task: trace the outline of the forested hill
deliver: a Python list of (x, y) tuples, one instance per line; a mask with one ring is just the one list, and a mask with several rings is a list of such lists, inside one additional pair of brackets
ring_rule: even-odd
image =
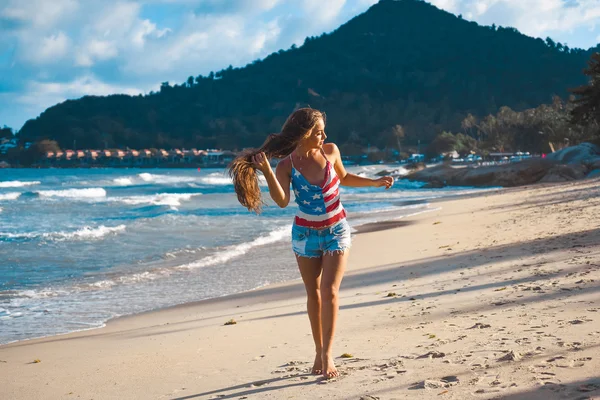
[(48, 109), (36, 119), (28, 121), (18, 135), (27, 140), (54, 139), (67, 148), (76, 140), (78, 148), (128, 147), (218, 147), (230, 149), (260, 145), (267, 133), (278, 132), (287, 115), (298, 105), (307, 105), (324, 110), (328, 117), (327, 131), (332, 140), (384, 146), (390, 139), (390, 127), (403, 124), (408, 144), (421, 140), (427, 142), (442, 129), (460, 129), (460, 122), (468, 112), (482, 117), (505, 105), (520, 110), (552, 101), (552, 95), (568, 97), (568, 89), (586, 83), (583, 70), (592, 50), (571, 49), (553, 41), (529, 38), (512, 28), (485, 27), (462, 19), (419, 0), (382, 0), (332, 33), (307, 39), (301, 47), (282, 50), (242, 68), (229, 68), (207, 76), (191, 77), (181, 85), (162, 84), (160, 92), (142, 96), (115, 95), (104, 97), (91, 96), (59, 104)]

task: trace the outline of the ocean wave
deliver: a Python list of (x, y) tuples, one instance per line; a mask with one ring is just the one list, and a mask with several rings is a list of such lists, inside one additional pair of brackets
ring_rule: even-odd
[(193, 197), (201, 195), (201, 193), (161, 193), (153, 195), (145, 195), (122, 197), (109, 198), (109, 200), (131, 205), (143, 205), (145, 204), (154, 205), (176, 207), (181, 206), (182, 201), (188, 201)]
[(40, 181), (2, 181), (4, 182), (0, 182), (0, 188), (5, 188), (22, 187), (34, 185), (37, 185), (41, 183)]
[(59, 232), (48, 234), (44, 234), (44, 237), (48, 237), (53, 238), (59, 240), (77, 240), (98, 239), (104, 237), (108, 235), (113, 234), (124, 231), (127, 227), (124, 225), (120, 225), (113, 227), (107, 227), (103, 225), (94, 228), (90, 227), (84, 227), (76, 231), (72, 232)]
[[(227, 185), (233, 185), (232, 179), (224, 173), (215, 172), (210, 174), (207, 176), (199, 178), (198, 181), (203, 184), (206, 185), (222, 186)], [(259, 184), (263, 186), (267, 185), (266, 179), (263, 174), (258, 176)]]
[(48, 240), (58, 241), (81, 240), (86, 240), (99, 239), (111, 234), (115, 234), (124, 231), (126, 228), (125, 224), (113, 227), (108, 227), (101, 225), (95, 228), (87, 226), (75, 231), (67, 232), (63, 231), (53, 232), (46, 232), (14, 233), (0, 232), (0, 240), (22, 240), (42, 238)]
[(179, 266), (173, 267), (156, 268), (151, 270), (137, 273), (128, 274), (100, 280), (95, 282), (81, 284), (77, 286), (76, 291), (104, 290), (109, 289), (116, 285), (124, 285), (152, 281), (160, 278), (169, 276), (178, 271), (187, 271), (199, 268), (223, 263), (233, 258), (241, 256), (253, 248), (281, 241), (290, 235), (291, 227), (285, 226), (274, 230), (250, 242), (243, 243), (226, 247), (222, 249), (217, 253), (203, 258), (195, 262)]
[(60, 290), (48, 288), (43, 289), (34, 290), (32, 289), (18, 290), (14, 290), (0, 291), (0, 300), (9, 300), (14, 304), (16, 299), (32, 299), (51, 298), (56, 297), (70, 293), (65, 290)]
[(214, 173), (205, 177), (199, 178), (199, 182), (210, 185), (232, 185), (233, 183), (231, 179), (231, 178), (219, 173)]
[(85, 189), (76, 189), (54, 190), (44, 190), (35, 192), (41, 197), (50, 198), (54, 197), (63, 198), (80, 199), (101, 198), (105, 198), (107, 193), (105, 189), (101, 188), (87, 188)]
[(243, 255), (253, 248), (256, 247), (277, 242), (287, 238), (290, 234), (291, 230), (290, 226), (286, 226), (274, 230), (268, 233), (266, 236), (262, 236), (252, 241), (226, 247), (217, 253), (203, 258), (195, 262), (176, 267), (178, 269), (189, 270), (223, 263), (232, 259)]
[(14, 200), (18, 199), (21, 195), (21, 193), (15, 192), (8, 192), (10, 193), (6, 193), (0, 194), (0, 201), (7, 200)]
[(390, 172), (391, 175), (395, 175), (404, 176), (408, 175), (410, 172), (410, 171), (403, 167), (399, 167), (399, 168), (392, 169)]
[(387, 174), (397, 176), (395, 175), (403, 176), (407, 175), (411, 172), (405, 168), (401, 166), (385, 166), (383, 165), (379, 167), (370, 166), (368, 167), (363, 167), (355, 173), (360, 176), (372, 176), (385, 170)]
[(111, 289), (113, 286), (121, 284), (125, 285), (129, 284), (133, 284), (151, 281), (161, 277), (165, 277), (171, 275), (174, 271), (167, 268), (158, 268), (151, 271), (146, 271), (123, 275), (90, 283), (79, 284), (74, 290), (79, 291), (102, 290)]
[(197, 180), (195, 177), (180, 176), (160, 175), (147, 173), (141, 173), (137, 176), (145, 182), (149, 183), (164, 184), (182, 183), (193, 182)]
[(112, 182), (120, 186), (126, 186), (133, 185), (133, 182), (131, 178), (116, 178), (112, 180), (114, 181)]

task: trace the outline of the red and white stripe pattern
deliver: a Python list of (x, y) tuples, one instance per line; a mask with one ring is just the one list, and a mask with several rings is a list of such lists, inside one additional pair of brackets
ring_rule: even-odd
[(295, 220), (296, 225), (309, 228), (320, 229), (333, 225), (346, 217), (346, 213), (341, 203), (340, 198), (339, 189), (340, 181), (332, 164), (328, 160), (327, 163), (325, 181), (321, 186), (309, 184), (300, 172), (294, 169), (292, 171), (292, 184), (296, 197), (296, 201), (299, 207)]

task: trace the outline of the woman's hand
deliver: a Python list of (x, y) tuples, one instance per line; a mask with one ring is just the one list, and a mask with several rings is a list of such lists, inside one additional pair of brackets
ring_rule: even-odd
[(258, 153), (252, 157), (252, 161), (257, 169), (261, 171), (265, 175), (271, 168), (269, 161), (264, 152), (259, 152), (261, 153)]
[(390, 176), (385, 176), (374, 180), (374, 186), (377, 187), (381, 187), (385, 186), (386, 189), (388, 189), (392, 186), (394, 182), (394, 178)]

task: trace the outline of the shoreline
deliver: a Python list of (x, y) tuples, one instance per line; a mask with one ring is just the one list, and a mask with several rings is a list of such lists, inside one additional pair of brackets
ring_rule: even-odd
[[(301, 280), (299, 276), (297, 278), (285, 281), (271, 283), (248, 290), (240, 292), (188, 302), (152, 309), (131, 314), (127, 314), (114, 317), (102, 322), (100, 326), (79, 329), (68, 332), (28, 338), (12, 341), (4, 343), (0, 343), (0, 351), (5, 346), (16, 344), (24, 342), (50, 339), (57, 337), (103, 329), (113, 322), (130, 318), (135, 318), (147, 314), (159, 313), (170, 310), (184, 307), (205, 306), (209, 306), (213, 304), (226, 304), (237, 299), (241, 299), (252, 298), (252, 294), (257, 291), (273, 287), (293, 285), (292, 284)], [(358, 225), (354, 227), (357, 230), (352, 235), (360, 235), (366, 233), (398, 228), (405, 226), (411, 225), (415, 222), (404, 220), (407, 218), (434, 211), (435, 209), (424, 210), (401, 216), (397, 219), (389, 221), (369, 222)], [(278, 298), (273, 299), (278, 301)]]
[[(326, 382), (305, 373), (311, 362), (312, 345), (302, 282), (295, 280), (233, 295), (113, 319), (103, 328), (0, 346), (0, 372), (8, 381), (0, 390), (7, 398), (139, 398), (184, 399), (207, 398), (335, 398), (343, 399), (396, 397), (422, 399), (444, 398), (455, 399), (553, 399), (600, 395), (600, 327), (598, 290), (600, 279), (600, 230), (589, 226), (589, 221), (600, 217), (600, 179), (561, 184), (536, 185), (458, 198), (439, 199), (440, 209), (383, 225), (390, 229), (371, 229), (356, 235), (348, 268), (341, 287), (340, 321), (333, 350), (342, 377)], [(224, 325), (230, 319), (238, 322), (233, 326)], [(338, 357), (349, 352), (351, 359)]]
[[(0, 344), (0, 350), (6, 346), (26, 342), (50, 339), (63, 336), (74, 335), (91, 331), (105, 329), (112, 323), (129, 319), (134, 319), (140, 316), (165, 312), (171, 310), (190, 307), (201, 307), (215, 305), (220, 308), (239, 299), (245, 299), (260, 290), (290, 285), (301, 280), (300, 276), (294, 279), (275, 283), (271, 283), (241, 292), (172, 305), (125, 315), (110, 318), (97, 327), (85, 328), (68, 332), (18, 340)], [(450, 196), (443, 196), (422, 200), (411, 200), (401, 201), (402, 205), (443, 203), (463, 199), (477, 198), (491, 194), (497, 194), (522, 191), (532, 188), (540, 188), (558, 186), (562, 186), (562, 183), (540, 183), (517, 187), (502, 188), (492, 187), (487, 190), (470, 193), (461, 193)], [(401, 216), (398, 218), (387, 221), (367, 222), (356, 226), (353, 235), (358, 235), (401, 228), (416, 224), (419, 222), (406, 219), (431, 212), (441, 210), (441, 208), (432, 208)], [(280, 300), (276, 296), (270, 300)], [(109, 168), (122, 169), (118, 167), (106, 167)]]

